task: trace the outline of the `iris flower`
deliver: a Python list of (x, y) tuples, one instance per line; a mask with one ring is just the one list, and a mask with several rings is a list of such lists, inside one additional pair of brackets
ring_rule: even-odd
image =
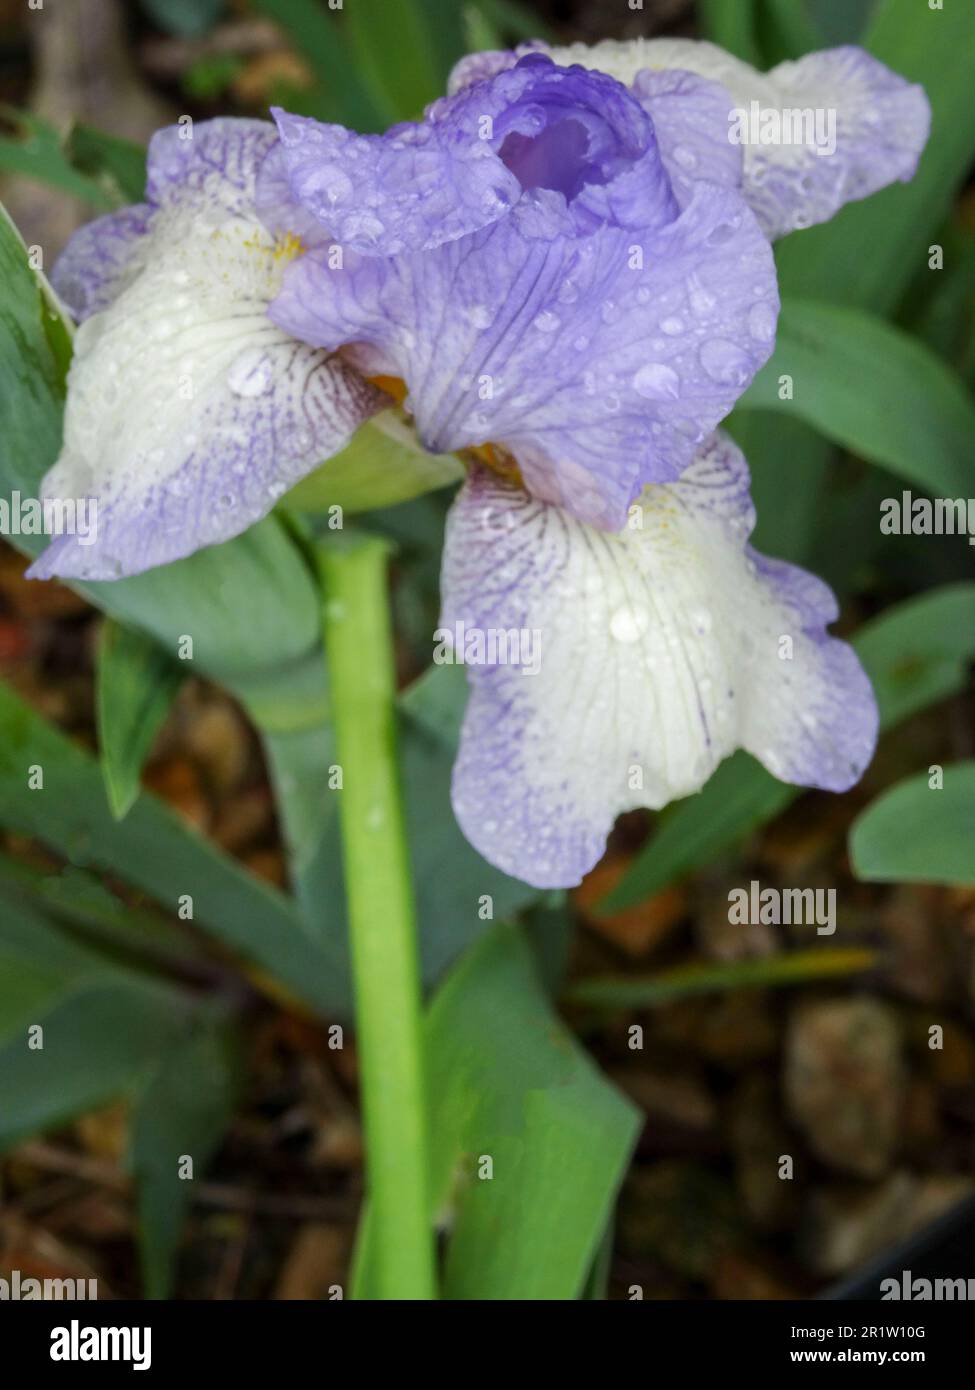
[[(873, 753), (878, 716), (870, 686), (851, 648), (827, 634), (836, 601), (819, 579), (749, 549), (754, 520), (746, 461), (717, 427), (773, 350), (778, 302), (771, 238), (829, 217), (844, 203), (912, 174), (929, 129), (925, 95), (858, 49), (833, 49), (760, 75), (712, 45), (666, 40), (471, 55), (421, 121), (370, 136), (276, 111), (276, 126), (231, 120), (157, 134), (151, 145), (146, 203), (83, 228), (56, 269), (55, 286), (83, 322), (70, 375), (63, 454), (46, 480), (45, 495), (99, 497), (99, 541), (85, 548), (61, 536), (36, 563), (33, 573), (105, 578), (161, 564), (243, 530), (395, 395), (427, 450), (460, 453), (469, 470), (448, 518), (442, 580), (444, 628), (540, 634), (542, 661), (534, 674), (497, 656), (467, 670), (471, 694), (453, 778), (453, 808), (468, 838), (492, 864), (539, 887), (575, 885), (599, 858), (618, 812), (662, 805), (700, 788), (723, 757), (744, 746), (780, 779), (839, 792), (856, 782)], [(751, 105), (834, 111), (836, 148), (827, 156), (805, 144), (743, 145), (730, 138), (732, 112)]]

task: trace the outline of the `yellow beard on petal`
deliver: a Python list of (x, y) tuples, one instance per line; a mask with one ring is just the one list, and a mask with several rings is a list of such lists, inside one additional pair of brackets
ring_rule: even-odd
[(301, 254), (305, 249), (300, 237), (294, 233), (278, 233), (272, 254), (276, 262), (283, 265), (287, 264)]
[[(498, 445), (487, 443), (482, 445), (468, 447), (457, 451), (458, 456), (467, 464), (471, 466), (478, 463), (486, 466), (492, 471), (506, 480), (523, 486), (523, 480), (515, 458), (506, 450)], [(402, 406), (408, 394), (406, 384), (401, 378), (383, 375), (377, 375), (369, 378), (370, 383), (393, 398), (398, 405)]]

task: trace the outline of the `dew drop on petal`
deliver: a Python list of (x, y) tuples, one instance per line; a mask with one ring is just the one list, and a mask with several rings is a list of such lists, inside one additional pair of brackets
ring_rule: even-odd
[(700, 608), (692, 611), (690, 616), (694, 629), (698, 634), (703, 635), (709, 633), (713, 626), (713, 618), (711, 612), (705, 608)]
[(775, 312), (771, 304), (765, 301), (754, 304), (749, 312), (748, 321), (749, 332), (755, 341), (764, 342), (770, 342), (774, 335), (776, 320)]
[(551, 333), (555, 331), (560, 327), (561, 321), (558, 315), (550, 310), (544, 310), (533, 320), (533, 326), (538, 330), (544, 333)]
[(691, 281), (688, 286), (689, 292), (689, 300), (692, 310), (698, 315), (703, 317), (709, 313), (715, 308), (716, 298), (696, 281)]
[(228, 370), (227, 381), (230, 390), (236, 395), (247, 398), (255, 397), (266, 393), (272, 386), (272, 366), (265, 353), (261, 350), (247, 349), (236, 358)]
[(625, 644), (636, 643), (649, 627), (649, 614), (643, 606), (627, 604), (615, 610), (610, 619), (610, 633), (615, 641)]
[(490, 327), (494, 320), (494, 315), (490, 308), (483, 304), (477, 304), (468, 309), (468, 318), (475, 328), (480, 329), (486, 329)]
[(750, 362), (747, 354), (735, 344), (725, 339), (715, 338), (704, 343), (700, 350), (700, 362), (710, 378), (719, 384), (741, 384), (748, 378)]
[(675, 399), (679, 396), (680, 380), (676, 371), (663, 363), (647, 363), (635, 373), (632, 382), (633, 388), (638, 394), (646, 399), (657, 400)]
[(740, 223), (740, 217), (734, 217), (727, 221), (716, 225), (706, 239), (705, 244), (711, 247), (716, 247), (727, 243), (733, 236)]

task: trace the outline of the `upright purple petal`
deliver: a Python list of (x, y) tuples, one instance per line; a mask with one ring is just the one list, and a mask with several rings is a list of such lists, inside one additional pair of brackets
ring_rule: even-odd
[[(770, 239), (830, 219), (844, 204), (861, 199), (896, 181), (910, 181), (930, 132), (930, 107), (922, 87), (905, 80), (861, 48), (847, 46), (815, 52), (762, 73), (714, 44), (684, 39), (639, 39), (551, 48), (538, 40), (510, 52), (482, 53), (460, 61), (451, 76), (450, 89), (459, 92), (486, 73), (502, 73), (526, 52), (547, 54), (559, 64), (581, 66), (605, 72), (637, 90), (673, 70), (690, 71), (721, 85), (727, 91), (726, 133), (732, 131), (735, 113), (757, 114), (744, 146), (744, 194)], [(773, 138), (776, 120), (787, 138)], [(761, 134), (762, 122), (767, 119), (768, 140)], [(825, 126), (832, 121), (835, 145)]]
[(302, 257), (290, 267), (271, 315), (283, 329), (331, 350), (348, 343), (369, 345), (357, 359), (366, 371), (403, 377), (409, 389), (407, 403), (425, 446), (437, 453), (490, 443), (513, 453), (530, 491), (594, 525), (617, 530), (630, 502), (643, 483), (674, 478), (689, 464), (701, 439), (727, 412), (772, 351), (778, 305), (773, 258), (753, 217), (734, 190), (701, 183), (689, 185), (689, 206), (669, 224), (642, 233), (607, 224), (588, 237), (539, 233), (538, 222), (559, 214), (541, 199), (526, 199), (506, 218), (472, 236), (425, 253), (386, 259), (348, 255), (337, 269), (321, 251)]
[(741, 190), (743, 175), (743, 148), (728, 140), (728, 95), (724, 88), (691, 72), (670, 70), (640, 72), (633, 84), (633, 91), (651, 117), (664, 164), (674, 188), (685, 202), (694, 183), (701, 181)]
[(293, 195), (343, 246), (362, 253), (389, 256), (432, 249), (485, 228), (502, 219), (527, 190), (546, 189), (562, 194), (571, 212), (566, 224), (579, 228), (611, 216), (619, 225), (652, 225), (674, 211), (669, 187), (654, 145), (652, 125), (617, 82), (598, 74), (559, 69), (545, 56), (526, 55), (512, 68), (431, 105), (423, 122), (400, 124), (382, 136), (360, 134), (275, 110)]

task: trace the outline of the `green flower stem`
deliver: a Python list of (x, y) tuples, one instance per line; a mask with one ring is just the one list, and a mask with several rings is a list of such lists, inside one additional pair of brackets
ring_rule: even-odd
[(395, 686), (386, 580), (386, 543), (371, 537), (346, 541), (337, 538), (319, 553), (325, 596), (324, 632), (339, 761), (344, 775), (340, 801), (366, 1149), (367, 1182), (376, 1275), (376, 1296), (385, 1299), (435, 1298), (434, 1251), (429, 1201), (420, 982), (412, 884), (399, 791), (395, 745)]

